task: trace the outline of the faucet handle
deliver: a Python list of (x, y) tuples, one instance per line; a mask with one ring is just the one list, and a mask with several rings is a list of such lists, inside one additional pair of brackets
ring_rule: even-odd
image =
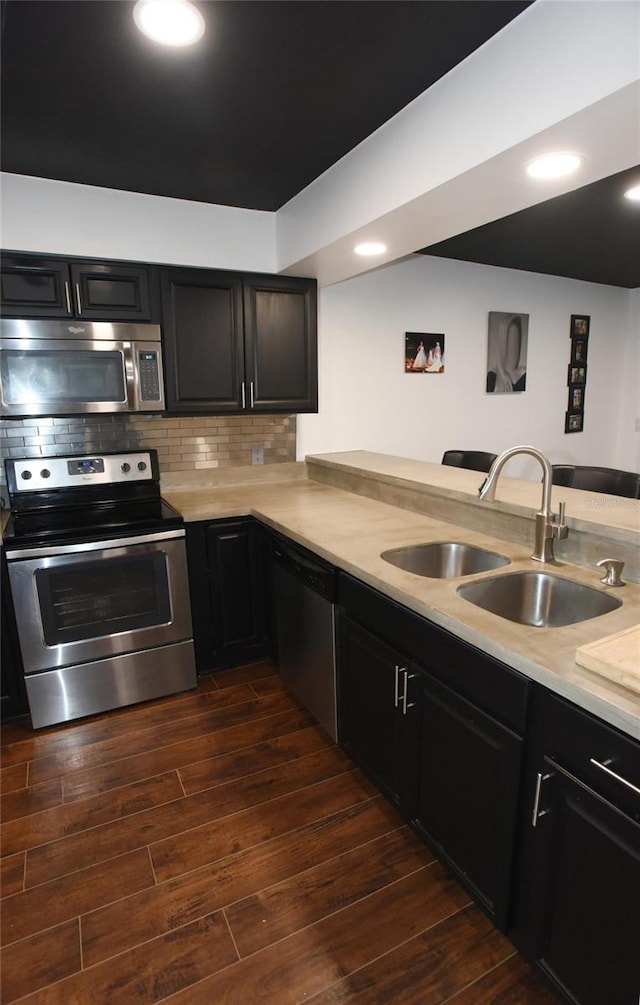
[(609, 558), (605, 558), (598, 562), (596, 566), (604, 568), (605, 572), (604, 577), (599, 581), (606, 585), (617, 587), (625, 585), (625, 581), (621, 577), (622, 570), (624, 566), (625, 562), (621, 560), (617, 560)]
[(565, 524), (565, 510), (566, 506), (565, 502), (559, 502), (558, 523), (561, 524)]

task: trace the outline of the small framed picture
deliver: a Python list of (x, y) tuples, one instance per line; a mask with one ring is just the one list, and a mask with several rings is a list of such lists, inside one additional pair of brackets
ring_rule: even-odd
[(571, 411), (565, 413), (565, 434), (570, 433), (582, 432), (584, 423), (584, 412), (569, 412)]
[(444, 333), (405, 332), (404, 373), (444, 373), (444, 356), (445, 338)]
[(586, 385), (586, 375), (587, 369), (586, 365), (574, 365), (571, 363), (568, 368), (568, 378), (567, 382), (569, 386), (575, 384), (582, 385)]
[(575, 386), (570, 386), (569, 391), (568, 409), (570, 412), (579, 411), (583, 411), (584, 407), (585, 387), (584, 385), (579, 385)]
[(585, 364), (587, 359), (588, 340), (584, 337), (575, 337), (572, 341), (571, 364)]
[(590, 323), (590, 316), (580, 315), (571, 315), (571, 338), (579, 337), (588, 338)]

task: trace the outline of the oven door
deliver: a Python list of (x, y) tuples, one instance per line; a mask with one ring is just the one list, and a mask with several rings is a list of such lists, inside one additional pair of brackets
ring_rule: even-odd
[(122, 654), (159, 647), (191, 638), (192, 633), (184, 529), (110, 541), (6, 553), (25, 675), (94, 661)]
[(161, 351), (159, 343), (138, 341), (2, 338), (0, 342), (0, 412), (9, 417), (70, 415), (74, 414), (155, 411), (164, 409)]

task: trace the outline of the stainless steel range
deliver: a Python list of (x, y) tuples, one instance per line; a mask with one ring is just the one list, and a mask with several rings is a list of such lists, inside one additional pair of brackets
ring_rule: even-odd
[(5, 464), (12, 514), (3, 537), (33, 726), (37, 728), (193, 688), (196, 683), (183, 517), (161, 498), (156, 451), (6, 460)]

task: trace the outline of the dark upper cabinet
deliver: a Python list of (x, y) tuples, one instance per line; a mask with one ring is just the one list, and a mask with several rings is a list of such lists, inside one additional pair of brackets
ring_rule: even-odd
[(189, 414), (217, 412), (236, 412), (243, 408), (243, 387), (245, 401), (243, 329), (242, 277), (237, 273), (178, 268), (162, 270), (161, 282), (166, 390), (166, 407), (168, 412)]
[(288, 412), (317, 411), (317, 303), (316, 282), (312, 280), (271, 276), (245, 276), (243, 282), (246, 380), (249, 386), (249, 406), (263, 411)]
[(317, 410), (317, 298), (315, 281), (194, 269), (164, 268), (161, 280), (168, 412), (188, 414), (248, 411), (296, 412)]
[(418, 678), (420, 697), (420, 761), (417, 827), (436, 851), (470, 888), (502, 930), (506, 928), (515, 840), (521, 764), (522, 739), (471, 703), (437, 682), (426, 673)]
[(152, 266), (75, 259), (45, 258), (34, 256), (9, 254), (2, 257), (1, 282), (1, 303), (4, 316), (25, 317), (66, 317), (96, 320), (145, 321), (158, 321), (157, 270)]

